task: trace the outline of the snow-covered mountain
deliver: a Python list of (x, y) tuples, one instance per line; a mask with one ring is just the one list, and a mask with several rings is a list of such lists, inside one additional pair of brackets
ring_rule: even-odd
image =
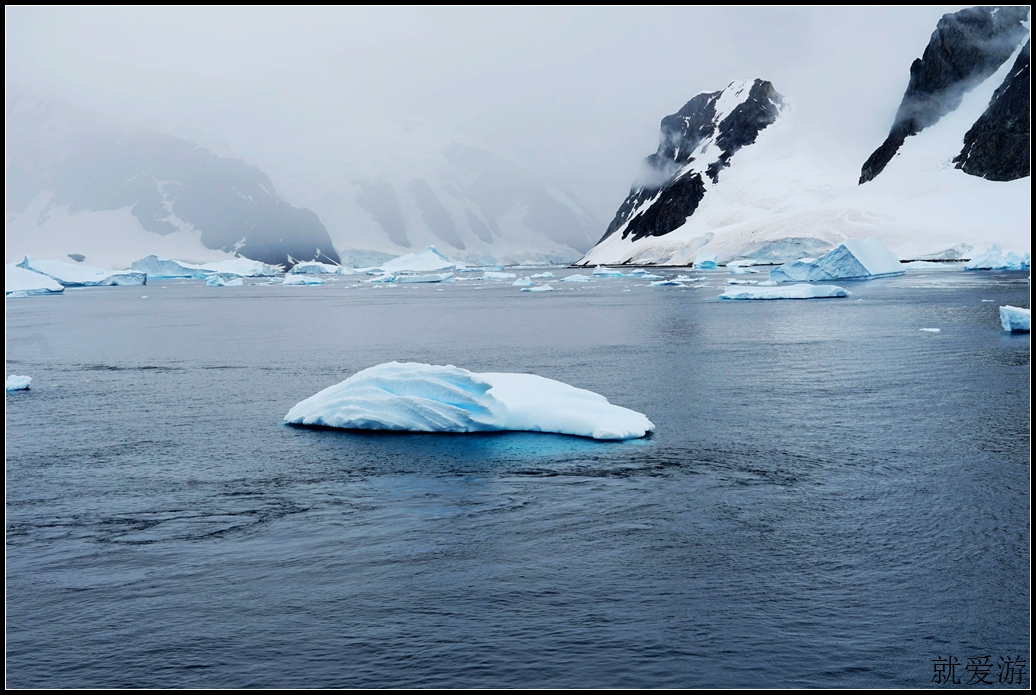
[(7, 114), (7, 168), (5, 256), (12, 261), (25, 254), (47, 257), (86, 256), (94, 265), (121, 266), (152, 252), (198, 262), (223, 260), (237, 254), (271, 264), (289, 264), (289, 260), (338, 259), (327, 230), (312, 211), (294, 207), (279, 196), (266, 173), (239, 160), (224, 158), (187, 141), (109, 122), (62, 101), (9, 96)]
[(570, 191), (457, 134), (424, 122), (352, 122), (343, 132), (322, 134), (322, 138), (334, 142), (351, 142), (360, 131), (367, 142), (362, 151), (345, 151), (322, 163), (318, 153), (306, 160), (314, 162), (305, 181), (291, 182), (300, 199), (324, 220), (343, 263), (361, 266), (382, 262), (385, 258), (422, 250), (431, 245), (454, 260), (469, 263), (519, 263), (526, 260), (571, 263), (591, 248), (605, 227)]
[[(644, 169), (603, 238), (578, 264), (688, 264), (700, 253), (716, 253), (721, 263), (742, 258), (778, 262), (822, 254), (847, 238), (876, 237), (903, 258), (967, 258), (995, 243), (1021, 251), (1030, 249), (1031, 194), (1029, 184), (1029, 79), (1028, 8), (974, 8), (943, 16), (923, 56), (912, 65), (909, 84), (890, 135), (860, 170), (826, 156), (823, 147), (816, 147), (816, 122), (800, 118), (793, 94), (780, 97), (767, 82), (736, 82), (722, 92), (700, 94), (679, 112), (663, 120), (658, 151), (646, 160)], [(716, 113), (720, 119), (736, 110), (757, 115), (737, 150), (723, 146), (723, 122), (704, 108), (711, 102), (727, 105)]]

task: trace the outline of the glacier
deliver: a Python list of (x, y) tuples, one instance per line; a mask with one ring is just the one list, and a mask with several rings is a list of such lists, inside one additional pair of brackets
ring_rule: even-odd
[(851, 296), (850, 292), (841, 287), (830, 285), (819, 285), (797, 284), (789, 285), (764, 287), (760, 286), (736, 286), (728, 287), (718, 298), (725, 300), (766, 300), (789, 299), (840, 298)]
[(31, 377), (27, 376), (10, 375), (6, 377), (6, 385), (5, 392), (11, 392), (21, 390), (28, 390), (30, 387)]
[(145, 285), (147, 278), (146, 274), (138, 271), (107, 271), (94, 267), (67, 263), (55, 260), (38, 260), (31, 256), (25, 256), (22, 262), (16, 264), (21, 268), (46, 276), (56, 281), (65, 287), (105, 286), (124, 285)]
[(1004, 331), (1015, 333), (1026, 333), (1030, 332), (1030, 309), (1028, 309), (1007, 305), (1000, 307), (999, 311), (1002, 326)]
[(62, 293), (64, 289), (62, 285), (48, 276), (22, 268), (13, 263), (5, 264), (5, 297), (25, 297), (35, 295), (45, 295)]
[(441, 366), (417, 363), (390, 362), (366, 369), (300, 402), (290, 409), (283, 420), (288, 424), (353, 429), (462, 433), (470, 432), (521, 431), (564, 434), (606, 440), (639, 439), (655, 429), (645, 415), (610, 403), (603, 395), (532, 374), (500, 373), (475, 373), (451, 365)]
[(770, 271), (770, 280), (778, 282), (801, 281), (825, 281), (841, 279), (872, 278), (904, 274), (905, 270), (896, 255), (878, 240), (872, 237), (862, 242), (856, 239), (847, 239), (829, 252), (814, 260), (801, 259), (787, 263)]

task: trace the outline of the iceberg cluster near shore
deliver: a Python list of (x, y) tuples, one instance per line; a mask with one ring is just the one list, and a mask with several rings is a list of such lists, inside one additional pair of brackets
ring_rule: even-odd
[(391, 362), (366, 369), (300, 402), (289, 411), (284, 419), (289, 424), (351, 429), (462, 433), (467, 432), (522, 431), (564, 434), (607, 440), (623, 440), (643, 437), (655, 428), (645, 415), (610, 403), (603, 395), (532, 374), (494, 373), (475, 373), (453, 366)]
[(99, 268), (53, 260), (38, 260), (31, 256), (25, 256), (22, 262), (17, 264), (20, 268), (46, 276), (66, 287), (108, 286), (117, 285), (145, 285), (147, 277), (146, 273), (135, 271), (106, 271)]

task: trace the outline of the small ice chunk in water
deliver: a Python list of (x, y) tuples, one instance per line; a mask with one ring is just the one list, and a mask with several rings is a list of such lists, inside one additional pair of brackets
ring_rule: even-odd
[(502, 272), (488, 271), (483, 274), (481, 280), (503, 280), (516, 278), (516, 273)]
[(919, 331), (922, 332), (933, 333), (937, 333), (941, 332), (941, 329), (937, 328), (920, 328)]
[(655, 427), (643, 414), (611, 404), (602, 395), (532, 374), (494, 373), (475, 373), (450, 365), (445, 366), (391, 362), (366, 369), (296, 404), (283, 419), (289, 424), (355, 429), (425, 432), (455, 432), (526, 431), (565, 434), (611, 440), (640, 438)]
[(217, 275), (210, 275), (205, 281), (206, 286), (213, 287), (221, 286), (225, 286), (226, 282), (221, 276)]
[(1028, 309), (1006, 305), (999, 308), (1001, 323), (1004, 331), (1015, 333), (1026, 333), (1030, 332), (1030, 309)]
[(589, 282), (593, 279), (589, 276), (577, 273), (561, 279), (560, 282)]
[(598, 265), (593, 269), (593, 276), (598, 277), (623, 277), (624, 275), (622, 272), (616, 269), (608, 268)]
[(535, 285), (534, 281), (529, 277), (524, 277), (516, 280), (512, 284), (512, 286), (519, 287), (531, 287)]
[(651, 286), (664, 287), (684, 287), (685, 285), (681, 282), (677, 280), (667, 279), (669, 280), (663, 280), (650, 282)]
[(766, 300), (789, 299), (840, 298), (851, 296), (850, 292), (841, 287), (830, 285), (795, 284), (789, 285), (766, 287), (759, 286), (745, 287), (740, 286), (729, 287), (718, 298), (726, 300)]
[[(299, 286), (306, 285), (321, 285), (325, 284), (323, 280), (308, 273), (301, 273), (297, 274), (289, 274), (284, 277), (282, 284)], [(230, 285), (232, 281), (225, 284)], [(238, 281), (240, 284), (240, 279)]]
[(527, 287), (520, 290), (522, 292), (543, 292), (552, 291), (553, 289), (551, 285), (547, 284), (548, 285), (544, 285), (532, 287)]
[(546, 271), (541, 273), (535, 274), (530, 277), (533, 279), (552, 279), (555, 277), (553, 273), (549, 271)]
[(20, 390), (28, 390), (30, 387), (31, 377), (27, 376), (11, 375), (6, 377), (6, 392), (10, 392)]

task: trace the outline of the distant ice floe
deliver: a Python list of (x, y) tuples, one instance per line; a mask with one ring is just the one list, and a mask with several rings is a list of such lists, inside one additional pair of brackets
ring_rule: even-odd
[(572, 275), (567, 276), (561, 279), (560, 282), (589, 282), (593, 279), (589, 276), (577, 273)]
[(310, 274), (287, 274), (284, 278), (282, 284), (285, 285), (299, 286), (320, 285), (325, 284), (325, 281)]
[(6, 377), (5, 390), (7, 392), (11, 392), (21, 390), (29, 390), (32, 377), (26, 376), (10, 375)]
[(869, 238), (862, 242), (856, 239), (848, 239), (826, 254), (816, 259), (805, 258), (790, 262), (770, 271), (769, 279), (779, 282), (811, 282), (841, 279), (864, 279), (904, 274), (905, 270), (896, 255), (875, 238)]
[(552, 291), (553, 289), (551, 285), (547, 284), (548, 285), (543, 285), (531, 287), (526, 287), (519, 290), (522, 292), (531, 292), (535, 293)]
[(755, 274), (761, 271), (752, 268), (739, 266), (730, 267), (730, 274)]
[(420, 283), (439, 283), (451, 281), (454, 275), (451, 271), (446, 273), (413, 275), (397, 275), (394, 280), (397, 284)]
[(663, 287), (682, 287), (686, 286), (682, 282), (675, 280), (670, 279), (666, 280), (652, 281), (650, 286)]
[(1006, 305), (999, 308), (1001, 323), (1004, 331), (1015, 333), (1026, 333), (1030, 332), (1030, 309), (1028, 309)]
[(206, 286), (212, 287), (235, 286), (243, 286), (243, 278), (233, 276), (227, 277), (221, 274), (214, 274), (209, 276), (205, 280)]
[(990, 248), (980, 254), (964, 265), (964, 270), (1030, 270), (1030, 253), (1009, 252), (1004, 254), (999, 244), (995, 244)]
[(718, 258), (716, 253), (701, 252), (696, 255), (693, 265), (694, 269), (716, 269), (718, 266), (717, 262)]
[(535, 285), (534, 281), (529, 277), (525, 277), (515, 280), (512, 284), (512, 286), (519, 287), (531, 287)]
[(13, 298), (18, 297), (25, 297), (37, 295), (50, 295), (62, 293), (64, 289), (62, 285), (48, 276), (22, 268), (13, 263), (5, 264), (5, 296)]
[(31, 256), (25, 256), (23, 261), (17, 264), (21, 268), (44, 275), (67, 287), (105, 286), (122, 285), (145, 285), (147, 278), (146, 273), (135, 271), (107, 271), (94, 267), (67, 263), (55, 260), (38, 260)]
[(718, 298), (726, 300), (766, 300), (789, 299), (838, 298), (851, 296), (851, 293), (844, 288), (832, 285), (820, 285), (796, 284), (794, 285), (779, 285), (766, 287), (760, 286), (742, 287), (744, 286), (729, 287)]
[(335, 275), (344, 274), (354, 274), (357, 269), (349, 268), (344, 268), (338, 265), (314, 261), (307, 262), (298, 262), (290, 269), (289, 274), (300, 275), (318, 275), (331, 274)]
[(539, 273), (531, 276), (532, 279), (552, 279), (555, 277), (553, 273), (549, 271)]
[(481, 279), (484, 280), (504, 280), (517, 278), (515, 273), (491, 271), (485, 271)]
[(919, 330), (920, 332), (933, 333), (937, 333), (941, 332), (941, 329), (937, 328), (920, 328)]
[(273, 266), (246, 258), (236, 258), (224, 261), (202, 264), (195, 264), (163, 258), (155, 255), (151, 255), (132, 263), (133, 271), (145, 273), (149, 278), (156, 279), (184, 278), (203, 279), (217, 273), (226, 276), (249, 277), (267, 277), (277, 275), (282, 269), (278, 266)]
[(609, 268), (597, 265), (592, 272), (594, 277), (624, 277), (623, 273), (617, 269)]
[(602, 395), (532, 374), (494, 373), (475, 373), (453, 366), (390, 362), (367, 369), (298, 403), (284, 416), (285, 423), (351, 429), (466, 433), (470, 432), (521, 431), (565, 434), (605, 440), (623, 440), (643, 437), (655, 428), (645, 415), (610, 403)]

